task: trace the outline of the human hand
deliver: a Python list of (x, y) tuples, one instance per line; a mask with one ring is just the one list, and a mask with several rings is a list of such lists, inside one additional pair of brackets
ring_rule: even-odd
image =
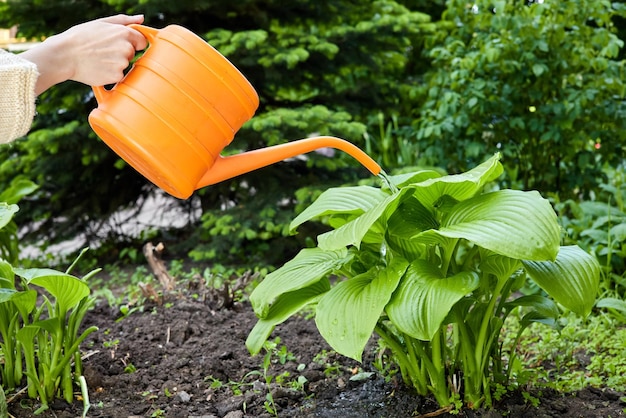
[(79, 24), (61, 33), (48, 38), (44, 42), (21, 54), (22, 57), (37, 64), (40, 75), (37, 82), (36, 95), (55, 84), (68, 80), (72, 80), (93, 86), (97, 86), (116, 83), (123, 78), (124, 72), (135, 55), (135, 51), (146, 49), (147, 41), (141, 33), (127, 26), (131, 24), (139, 24), (143, 22), (143, 16), (116, 15)]

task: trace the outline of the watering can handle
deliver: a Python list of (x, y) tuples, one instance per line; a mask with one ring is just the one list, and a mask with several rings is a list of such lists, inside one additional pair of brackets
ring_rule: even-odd
[(303, 139), (226, 157), (218, 156), (214, 164), (203, 177), (196, 188), (200, 188), (220, 182), (234, 177), (284, 160), (292, 157), (310, 152), (325, 147), (335, 148), (344, 151), (356, 159), (374, 175), (378, 175), (382, 168), (363, 151), (348, 141), (339, 138), (327, 136), (322, 136)]
[[(138, 31), (146, 38), (149, 44), (154, 42), (155, 39), (159, 32), (159, 29), (157, 29), (141, 25), (136, 24), (132, 24), (127, 26)], [(104, 88), (104, 86), (92, 86), (92, 89), (97, 102), (101, 103), (107, 100), (108, 95), (110, 95), (110, 91)]]

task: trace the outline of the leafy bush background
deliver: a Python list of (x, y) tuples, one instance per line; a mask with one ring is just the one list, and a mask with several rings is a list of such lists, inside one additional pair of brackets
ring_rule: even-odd
[[(369, 2), (296, 0), (287, 3), (275, 0), (224, 1), (88, 0), (48, 2), (16, 0), (0, 4), (0, 28), (19, 23), (22, 36), (43, 37), (85, 20), (120, 12), (145, 14), (147, 26), (161, 27), (174, 23), (190, 28), (220, 50), (247, 76), (258, 91), (262, 102), (256, 116), (241, 130), (227, 152), (259, 148), (319, 133), (343, 137), (366, 149), (388, 172), (411, 165), (443, 166), (448, 172), (463, 172), (497, 151), (502, 151), (507, 185), (557, 194), (563, 199), (592, 198), (598, 185), (607, 182), (606, 166), (617, 167), (624, 154), (624, 63), (622, 59), (624, 3), (575, 0), (564, 2), (465, 1), (383, 0)], [(25, 175), (41, 187), (21, 203), (18, 224), (31, 224), (34, 238), (50, 243), (83, 233), (88, 244), (116, 239), (105, 226), (111, 215), (122, 208), (135, 207), (156, 190), (99, 142), (87, 124), (87, 114), (97, 105), (88, 87), (66, 82), (39, 97), (38, 115), (27, 139), (0, 148), (0, 187), (6, 188), (14, 177)], [(288, 236), (286, 226), (298, 210), (330, 186), (353, 184), (367, 175), (350, 157), (337, 152), (333, 158), (312, 152), (306, 159), (295, 159), (198, 191), (189, 202), (171, 201), (175, 206), (201, 208), (201, 218), (190, 217), (189, 228), (155, 233), (180, 244), (178, 250), (201, 260), (278, 264), (289, 258), (317, 231), (301, 231), (298, 238)]]

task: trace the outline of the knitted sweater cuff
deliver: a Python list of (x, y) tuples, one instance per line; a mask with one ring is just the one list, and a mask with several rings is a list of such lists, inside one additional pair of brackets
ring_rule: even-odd
[(36, 64), (21, 58), (15, 54), (0, 50), (0, 143), (6, 143), (25, 135), (30, 128), (35, 114), (35, 86), (38, 76)]

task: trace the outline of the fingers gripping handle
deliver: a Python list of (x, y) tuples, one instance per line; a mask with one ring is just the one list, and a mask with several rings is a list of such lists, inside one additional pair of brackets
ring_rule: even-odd
[[(136, 24), (132, 24), (127, 26), (136, 30), (142, 34), (147, 40), (149, 44), (152, 44), (156, 38), (160, 30), (146, 26)], [(92, 89), (97, 102), (100, 103), (104, 102), (110, 94), (111, 94), (109, 90), (105, 89), (104, 86), (92, 86)], [(132, 71), (132, 68), (128, 71)]]

